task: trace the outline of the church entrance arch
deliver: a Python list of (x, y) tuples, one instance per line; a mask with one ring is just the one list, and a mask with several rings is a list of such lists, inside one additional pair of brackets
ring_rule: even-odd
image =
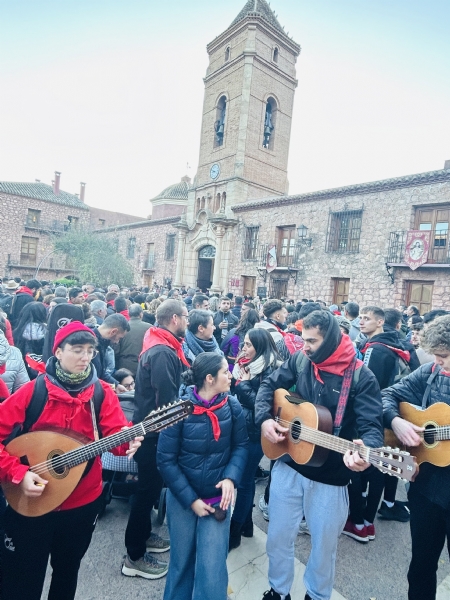
[(212, 276), (214, 267), (214, 263), (216, 251), (215, 247), (211, 245), (205, 245), (198, 252), (198, 264), (197, 287), (201, 289), (204, 292), (212, 286)]

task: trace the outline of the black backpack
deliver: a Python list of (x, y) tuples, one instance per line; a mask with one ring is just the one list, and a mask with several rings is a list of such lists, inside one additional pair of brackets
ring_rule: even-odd
[(45, 364), (53, 354), (53, 345), (55, 336), (58, 330), (62, 327), (73, 321), (84, 322), (84, 314), (81, 306), (65, 303), (55, 305), (50, 315), (48, 321), (47, 328), (44, 340), (42, 359)]
[[(48, 391), (45, 382), (45, 374), (39, 374), (34, 383), (33, 393), (25, 413), (25, 418), (23, 424), (17, 426), (3, 443), (3, 445), (7, 445), (11, 441), (20, 435), (28, 433), (32, 426), (37, 422), (45, 407), (48, 397)], [(99, 379), (94, 383), (94, 391), (93, 400), (96, 419), (98, 424), (102, 404), (104, 397), (104, 391)]]

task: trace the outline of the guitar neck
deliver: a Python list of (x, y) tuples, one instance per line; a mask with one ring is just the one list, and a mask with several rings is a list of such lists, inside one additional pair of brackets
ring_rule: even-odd
[(365, 461), (370, 462), (370, 453), (371, 449), (369, 448), (324, 432), (308, 427), (302, 426), (300, 434), (300, 439), (337, 452), (344, 455), (349, 449), (353, 452), (358, 452)]
[(176, 422), (189, 413), (189, 409), (177, 406), (172, 409), (170, 407), (159, 414), (127, 429), (67, 452), (58, 458), (61, 467), (66, 466), (70, 468), (90, 460), (112, 449), (130, 441), (136, 437), (145, 435), (152, 432), (156, 432)]

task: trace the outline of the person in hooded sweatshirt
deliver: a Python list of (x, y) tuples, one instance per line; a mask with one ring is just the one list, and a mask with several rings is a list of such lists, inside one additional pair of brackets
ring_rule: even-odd
[[(365, 340), (359, 350), (363, 356), (363, 362), (374, 374), (382, 390), (394, 384), (399, 371), (399, 358), (406, 362), (410, 363), (410, 354), (399, 339), (397, 331), (391, 328), (384, 329), (385, 319), (385, 312), (378, 306), (366, 306), (360, 310), (360, 332), (365, 336)], [(375, 531), (374, 520), (384, 488), (384, 475), (372, 466), (366, 473), (352, 476), (352, 483), (349, 487), (350, 515), (343, 533), (361, 543), (366, 543), (375, 539)], [(368, 492), (365, 492), (369, 484)]]
[[(41, 516), (29, 517), (19, 514), (9, 505), (4, 516), (4, 543), (2, 547), (2, 597), (6, 600), (40, 600), (49, 558), (51, 558), (52, 576), (48, 598), (52, 600), (74, 600), (80, 563), (89, 546), (101, 506), (102, 482), (101, 458), (96, 457), (71, 494), (54, 510)], [(53, 355), (46, 364), (44, 379), (47, 397), (42, 411), (30, 428), (30, 432), (56, 427), (68, 428), (92, 441), (96, 436), (90, 401), (98, 384), (97, 374), (91, 360), (95, 353), (96, 338), (92, 330), (77, 320), (58, 330), (54, 340)], [(18, 458), (8, 454), (3, 442), (0, 446), (0, 481), (19, 486), (24, 496), (37, 498), (44, 494), (48, 481), (32, 470)], [(33, 398), (36, 379), (23, 386), (0, 405), (0, 440), (7, 440), (17, 425), (23, 425), (27, 417), (27, 410)], [(98, 430), (103, 438), (119, 432), (128, 425), (116, 395), (107, 383), (100, 382), (103, 395), (97, 422)], [(133, 456), (143, 438), (139, 437), (114, 449), (114, 454)]]

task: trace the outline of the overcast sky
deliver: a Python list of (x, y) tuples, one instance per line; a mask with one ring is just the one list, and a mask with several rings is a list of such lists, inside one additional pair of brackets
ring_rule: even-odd
[[(204, 78), (208, 62), (205, 45), (227, 28), (244, 5), (246, 0), (227, 0), (226, 4), (203, 0), (162, 2), (151, 0), (0, 0), (0, 84), (0, 180), (33, 182), (36, 178), (50, 184), (55, 170), (61, 171), (61, 189), (77, 194), (80, 180), (86, 182), (86, 203), (94, 206), (147, 217), (150, 211), (149, 199), (186, 174), (195, 175), (198, 158)], [(290, 193), (299, 193), (439, 169), (450, 156), (450, 0), (271, 0), (280, 23), (303, 48), (297, 63), (298, 88), (296, 92), (289, 162)]]

